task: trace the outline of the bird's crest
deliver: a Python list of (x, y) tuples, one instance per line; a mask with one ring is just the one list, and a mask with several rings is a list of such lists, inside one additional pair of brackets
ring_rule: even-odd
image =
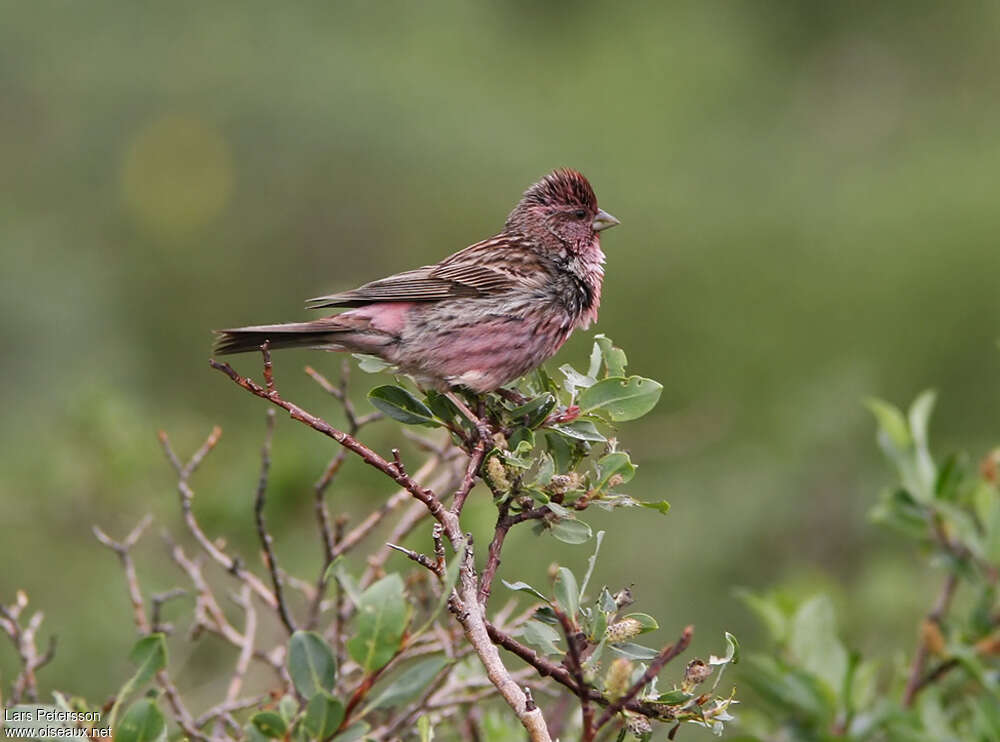
[(575, 170), (566, 168), (561, 168), (555, 170), (530, 187), (525, 193), (522, 202), (523, 204), (544, 206), (555, 205), (567, 205), (580, 206), (596, 212), (597, 206), (597, 200), (594, 192), (589, 182), (582, 174)]

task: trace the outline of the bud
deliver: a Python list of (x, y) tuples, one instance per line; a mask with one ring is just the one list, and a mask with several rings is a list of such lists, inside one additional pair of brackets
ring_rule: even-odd
[(624, 478), (619, 474), (613, 474), (609, 479), (607, 483), (607, 488), (610, 489), (614, 488), (620, 485), (624, 482)]
[(563, 474), (556, 474), (551, 477), (547, 490), (554, 495), (559, 495), (564, 494), (570, 490), (572, 481), (570, 476)]
[(693, 659), (686, 667), (683, 685), (684, 689), (688, 690), (700, 684), (712, 675), (712, 667), (705, 664), (701, 659)]
[(491, 456), (486, 463), (486, 475), (493, 488), (501, 492), (508, 492), (511, 488), (511, 484), (507, 476), (506, 470), (499, 456)]
[(639, 635), (643, 630), (643, 625), (638, 619), (632, 618), (625, 618), (608, 626), (605, 636), (608, 643), (613, 644), (617, 644), (626, 641)]
[(617, 658), (611, 664), (605, 677), (605, 687), (606, 695), (613, 701), (620, 697), (626, 692), (630, 685), (633, 668), (631, 661), (624, 658)]
[(622, 609), (632, 604), (634, 601), (630, 588), (624, 588), (618, 592), (613, 596), (616, 604), (619, 609)]
[(980, 472), (983, 478), (988, 482), (995, 485), (1000, 484), (1000, 448), (995, 448), (983, 458), (980, 464)]
[(931, 654), (941, 656), (945, 651), (946, 641), (940, 627), (939, 622), (929, 619), (925, 619), (922, 624), (921, 631), (923, 642)]
[(626, 722), (625, 726), (628, 733), (638, 738), (651, 733), (652, 727), (648, 718), (639, 714), (628, 713), (626, 716)]

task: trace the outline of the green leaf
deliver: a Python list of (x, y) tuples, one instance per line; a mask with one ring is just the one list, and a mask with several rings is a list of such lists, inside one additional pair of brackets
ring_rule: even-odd
[(557, 572), (553, 587), (555, 600), (573, 622), (579, 609), (579, 587), (574, 574), (568, 568), (560, 567)]
[(418, 425), (429, 427), (439, 427), (441, 423), (435, 418), (431, 410), (404, 388), (393, 385), (385, 385), (374, 388), (369, 392), (368, 396), (374, 406), (391, 418), (405, 424)]
[(693, 694), (687, 693), (679, 689), (675, 689), (659, 695), (656, 700), (657, 703), (664, 703), (670, 705), (676, 705), (684, 703), (694, 697)]
[(535, 477), (534, 476), (533, 484), (539, 487), (547, 486), (551, 481), (552, 477), (555, 473), (555, 465), (552, 456), (545, 452), (538, 459), (538, 465)]
[(625, 452), (613, 452), (604, 456), (597, 462), (598, 470), (598, 480), (595, 486), (596, 489), (603, 489), (612, 477), (617, 476), (621, 477), (621, 483), (625, 484), (633, 478), (637, 467), (631, 462), (629, 454)]
[(714, 655), (710, 655), (709, 665), (717, 665), (738, 664), (740, 655), (739, 652), (739, 644), (734, 635), (725, 631), (725, 637), (727, 644), (727, 652), (725, 656), (720, 658)]
[(131, 693), (142, 686), (167, 664), (167, 653), (165, 635), (161, 633), (156, 633), (142, 638), (135, 643), (129, 654), (129, 659), (139, 667), (131, 678), (121, 687), (109, 715), (109, 727), (116, 729), (117, 716), (122, 704)]
[(569, 423), (552, 425), (548, 429), (556, 432), (564, 436), (572, 439), (593, 442), (602, 442), (606, 441), (606, 437), (598, 431), (594, 423), (588, 420), (577, 419)]
[(360, 601), (361, 591), (356, 579), (346, 571), (345, 564), (342, 556), (338, 556), (327, 568), (325, 578), (328, 582), (332, 576), (346, 595), (348, 599), (355, 608), (359, 605)]
[(788, 618), (776, 599), (772, 596), (755, 594), (745, 589), (737, 589), (736, 595), (758, 618), (766, 627), (773, 641), (780, 644), (784, 642), (787, 635), (789, 622)]
[(789, 649), (798, 658), (801, 668), (823, 681), (834, 696), (838, 695), (844, 686), (844, 679), (848, 664), (848, 655), (836, 634), (836, 625), (833, 606), (828, 596), (819, 595), (802, 604), (796, 612), (792, 620), (789, 637)]
[(640, 506), (646, 508), (656, 510), (661, 514), (665, 515), (669, 512), (671, 505), (668, 501), (664, 500), (659, 500), (661, 501), (649, 502), (638, 501)]
[(533, 428), (540, 424), (545, 420), (556, 405), (557, 401), (554, 395), (549, 393), (545, 393), (524, 404), (514, 408), (507, 414), (512, 418), (519, 421), (523, 419), (524, 425), (529, 428)]
[(595, 335), (595, 347), (599, 348), (605, 364), (608, 377), (624, 377), (627, 363), (626, 353), (621, 349), (613, 345), (611, 339), (602, 334)]
[(518, 457), (522, 457), (531, 453), (535, 445), (534, 433), (528, 427), (519, 427), (512, 432), (508, 440), (509, 449), (512, 455)]
[(133, 687), (139, 688), (157, 672), (165, 667), (167, 663), (167, 653), (165, 635), (161, 633), (155, 633), (140, 639), (133, 647), (129, 655), (129, 660), (140, 667), (132, 678)]
[(920, 394), (910, 407), (908, 414), (911, 433), (915, 445), (916, 461), (916, 469), (923, 489), (928, 492), (932, 492), (936, 483), (937, 475), (936, 468), (929, 452), (928, 433), (929, 420), (936, 400), (936, 394), (929, 390)]
[(243, 726), (244, 736), (247, 742), (266, 742), (269, 738), (260, 731), (252, 722), (248, 722)]
[(580, 373), (567, 363), (558, 368), (566, 376), (564, 386), (568, 392), (573, 393), (579, 388), (586, 388), (596, 383), (596, 379), (590, 376)]
[(610, 377), (599, 382), (581, 392), (577, 401), (583, 414), (596, 414), (609, 419), (614, 422), (620, 422), (638, 419), (653, 409), (660, 397), (662, 390), (662, 385), (652, 380), (637, 376), (627, 378), (619, 377)]
[(556, 644), (561, 638), (559, 633), (551, 626), (534, 619), (528, 621), (522, 626), (520, 634), (523, 641), (547, 655), (562, 654), (562, 650)]
[(588, 586), (593, 573), (603, 540), (606, 531), (598, 531), (596, 535), (596, 543), (594, 552), (592, 556), (588, 558), (588, 568), (585, 574), (583, 582), (580, 587), (579, 600), (581, 603), (584, 599), (584, 594)]
[(164, 716), (153, 700), (144, 697), (131, 705), (113, 732), (115, 742), (155, 742), (166, 739), (166, 724)]
[(516, 591), (527, 592), (547, 603), (550, 602), (548, 598), (533, 587), (522, 581), (511, 583), (501, 579), (502, 584), (509, 589)]
[(653, 617), (644, 613), (630, 613), (618, 620), (631, 619), (638, 621), (641, 627), (640, 634), (650, 632), (658, 629), (659, 625)]
[(309, 699), (302, 722), (304, 729), (309, 736), (322, 740), (331, 736), (340, 726), (343, 721), (345, 713), (345, 707), (340, 701), (321, 689)]
[(352, 356), (358, 361), (359, 368), (363, 371), (369, 373), (376, 373), (393, 368), (393, 364), (387, 362), (375, 356), (364, 354), (356, 353)]
[(865, 404), (875, 417), (881, 430), (898, 450), (904, 450), (912, 446), (912, 441), (906, 420), (899, 409), (883, 400), (876, 398), (867, 398)]
[(251, 718), (251, 722), (255, 728), (265, 736), (269, 738), (279, 738), (283, 737), (287, 730), (287, 726), (285, 722), (279, 714), (271, 711), (262, 711), (257, 713)]
[(632, 642), (624, 642), (619, 644), (608, 645), (612, 651), (626, 658), (636, 660), (651, 660), (658, 656), (658, 651)]
[(303, 698), (311, 698), (320, 691), (332, 691), (335, 685), (337, 671), (335, 658), (328, 644), (318, 633), (305, 631), (295, 631), (290, 639), (287, 657), (288, 670), (297, 691)]
[(434, 736), (434, 731), (430, 717), (426, 713), (425, 715), (420, 716), (417, 722), (417, 727), (420, 738), (420, 742), (433, 742)]
[(365, 721), (359, 721), (351, 725), (338, 735), (332, 738), (331, 742), (354, 742), (360, 739), (369, 731), (370, 727)]
[(409, 619), (409, 606), (404, 595), (403, 581), (398, 574), (391, 574), (368, 587), (360, 596), (354, 636), (347, 642), (347, 648), (352, 658), (368, 673), (380, 669), (393, 657), (400, 648), (402, 637)]
[(380, 708), (388, 708), (402, 705), (417, 697), (451, 661), (443, 655), (435, 655), (414, 663), (408, 667), (394, 680), (377, 695), (364, 713)]
[(278, 707), (282, 718), (285, 719), (286, 723), (290, 723), (294, 719), (298, 712), (299, 708), (297, 701), (292, 695), (286, 694), (280, 699)]
[(579, 544), (584, 543), (591, 538), (592, 532), (589, 525), (581, 521), (573, 519), (563, 519), (558, 521), (549, 528), (552, 535), (557, 539), (568, 544)]

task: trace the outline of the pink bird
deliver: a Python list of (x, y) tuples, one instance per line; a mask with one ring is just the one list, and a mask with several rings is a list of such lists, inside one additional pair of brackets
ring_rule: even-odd
[(568, 169), (557, 169), (530, 187), (508, 217), (502, 233), (453, 254), (440, 262), (373, 281), (351, 291), (310, 299), (309, 308), (344, 307), (347, 311), (313, 321), (242, 327), (218, 331), (216, 352), (223, 354), (255, 351), (267, 340), (272, 349), (302, 347), (367, 354), (379, 357), (424, 386), (444, 391), (460, 386), (476, 393), (493, 391), (536, 368), (558, 351), (576, 327), (585, 329), (598, 318), (605, 258), (600, 246), (600, 232), (620, 222), (599, 207), (592, 187), (581, 173)]

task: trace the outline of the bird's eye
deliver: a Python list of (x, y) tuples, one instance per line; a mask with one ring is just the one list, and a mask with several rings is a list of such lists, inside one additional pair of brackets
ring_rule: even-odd
[(574, 217), (581, 220), (585, 218), (586, 216), (586, 211), (583, 209), (579, 209), (574, 212)]

